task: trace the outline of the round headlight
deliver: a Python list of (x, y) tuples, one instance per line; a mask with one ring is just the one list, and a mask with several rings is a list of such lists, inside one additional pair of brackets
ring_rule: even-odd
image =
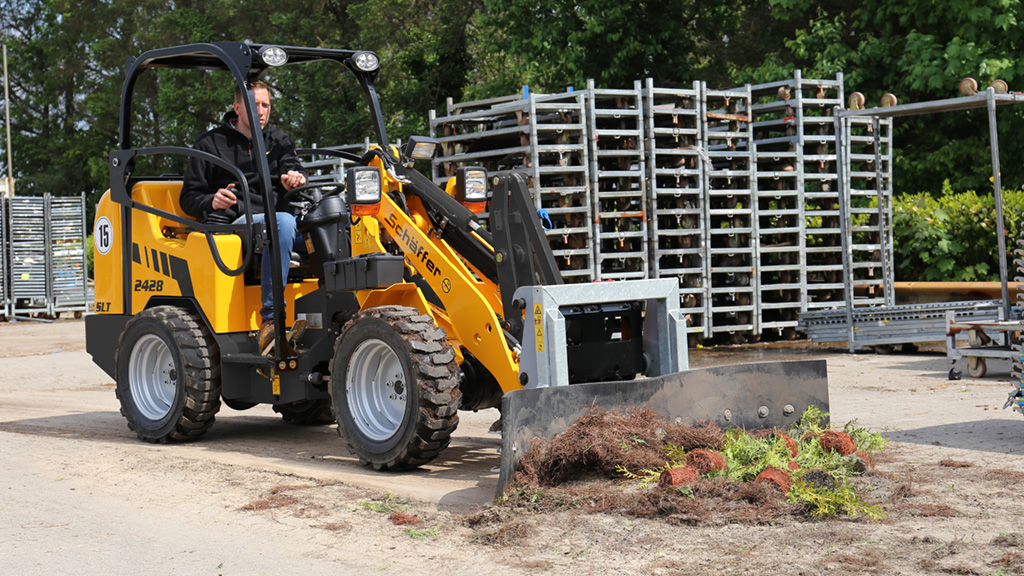
[(379, 59), (377, 55), (372, 52), (359, 52), (354, 57), (355, 64), (358, 69), (365, 72), (371, 72), (376, 70), (379, 66)]
[(274, 67), (284, 65), (288, 60), (288, 54), (283, 48), (275, 46), (268, 46), (261, 49), (258, 54), (260, 58), (266, 65)]

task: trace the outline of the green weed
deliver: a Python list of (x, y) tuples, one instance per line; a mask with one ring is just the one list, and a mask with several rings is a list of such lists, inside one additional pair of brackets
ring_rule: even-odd
[(405, 535), (417, 540), (427, 540), (436, 538), (439, 535), (440, 527), (432, 527), (434, 528), (423, 529), (407, 528), (404, 532)]
[(366, 509), (376, 512), (389, 514), (403, 511), (409, 507), (402, 502), (391, 492), (387, 491), (383, 500), (379, 501), (362, 502), (361, 506)]

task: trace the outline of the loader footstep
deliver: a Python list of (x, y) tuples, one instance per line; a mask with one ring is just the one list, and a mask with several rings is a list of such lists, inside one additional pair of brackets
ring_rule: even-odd
[(291, 330), (286, 333), (286, 339), (292, 346), (294, 348), (303, 336), (308, 324), (305, 319), (297, 319), (293, 325)]
[[(304, 334), (308, 324), (304, 318), (296, 320), (291, 329), (286, 332), (285, 339), (291, 349), (295, 349)], [(266, 356), (270, 355), (275, 345), (275, 341), (271, 339), (271, 342), (261, 351), (261, 355)]]

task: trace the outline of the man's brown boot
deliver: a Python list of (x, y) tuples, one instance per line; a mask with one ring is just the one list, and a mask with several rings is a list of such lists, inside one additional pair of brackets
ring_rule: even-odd
[(267, 351), (268, 346), (274, 342), (275, 333), (275, 329), (273, 320), (268, 319), (262, 321), (259, 336), (259, 346), (262, 354)]

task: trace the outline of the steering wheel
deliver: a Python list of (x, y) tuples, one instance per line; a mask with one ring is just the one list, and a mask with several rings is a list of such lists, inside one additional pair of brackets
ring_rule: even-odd
[[(284, 201), (290, 201), (292, 197), (297, 196), (302, 199), (315, 204), (326, 197), (338, 194), (345, 188), (345, 182), (330, 181), (326, 182), (310, 183), (293, 188), (284, 193)], [(334, 190), (318, 196), (310, 193), (311, 191), (334, 186)]]

